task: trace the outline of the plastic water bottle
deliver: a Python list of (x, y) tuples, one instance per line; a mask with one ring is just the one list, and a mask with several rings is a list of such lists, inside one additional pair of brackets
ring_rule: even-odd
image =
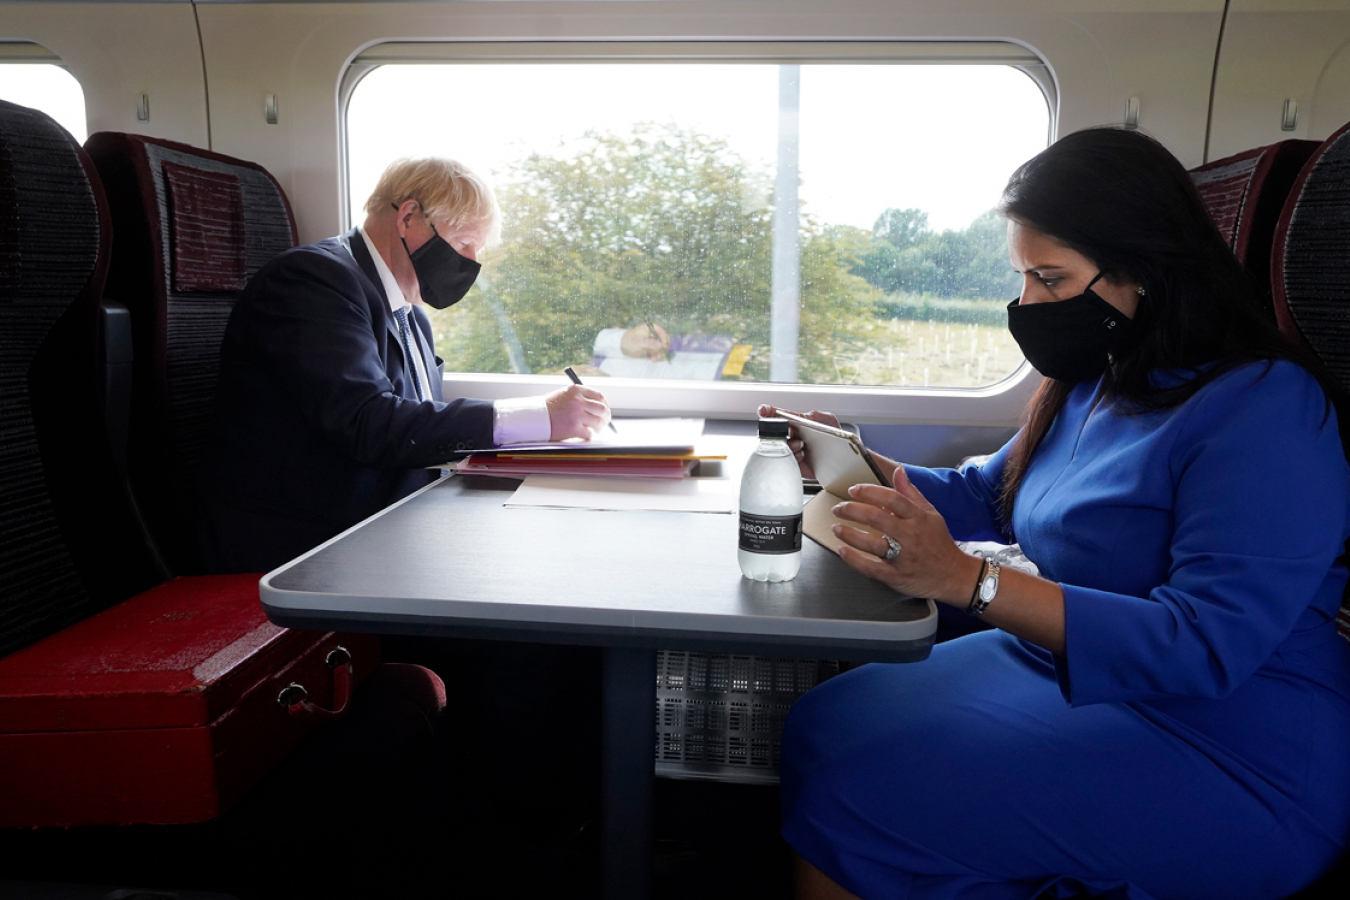
[(803, 490), (801, 477), (796, 459), (787, 444), (788, 421), (776, 418), (766, 418), (759, 421), (759, 444), (746, 466), (741, 482), (739, 500), (739, 564), (744, 576), (757, 581), (777, 582), (791, 580), (799, 571), (801, 558)]

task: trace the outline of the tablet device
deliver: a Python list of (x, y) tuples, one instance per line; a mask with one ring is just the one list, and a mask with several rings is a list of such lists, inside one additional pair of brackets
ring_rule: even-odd
[(874, 533), (872, 528), (839, 519), (832, 511), (835, 505), (848, 499), (848, 488), (855, 484), (877, 484), (889, 486), (890, 480), (883, 474), (870, 453), (856, 435), (843, 429), (823, 424), (794, 413), (778, 410), (777, 415), (795, 425), (796, 435), (804, 442), (806, 458), (823, 490), (805, 504), (803, 511), (803, 533), (826, 548), (836, 552), (843, 542), (832, 531), (832, 525), (841, 524)]
[(877, 484), (889, 486), (890, 483), (858, 436), (846, 430), (815, 421), (794, 413), (778, 410), (778, 416), (787, 420), (796, 428), (796, 435), (804, 442), (806, 459), (822, 489), (842, 498), (847, 497), (847, 489), (855, 484)]

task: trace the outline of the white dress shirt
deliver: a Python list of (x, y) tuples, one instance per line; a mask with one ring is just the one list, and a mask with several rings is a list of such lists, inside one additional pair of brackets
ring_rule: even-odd
[[(544, 442), (551, 436), (551, 426), (544, 396), (505, 399), (494, 401), (493, 441), (497, 445)], [(404, 295), (393, 274), (364, 228), (359, 226), (359, 231), (371, 256), (392, 311), (413, 306)], [(422, 356), (419, 352), (414, 354), (413, 364), (423, 384), (430, 386)], [(418, 329), (412, 328), (413, 341), (418, 341)]]
[(623, 328), (610, 328), (600, 330), (593, 344), (593, 355), (601, 358), (615, 358), (623, 356), (622, 339), (627, 330)]

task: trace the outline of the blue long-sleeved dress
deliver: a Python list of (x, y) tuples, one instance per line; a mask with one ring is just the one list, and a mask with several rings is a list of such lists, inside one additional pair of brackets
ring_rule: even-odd
[[(1338, 561), (1350, 532), (1350, 471), (1321, 388), (1306, 371), (1288, 362), (1250, 364), (1224, 374), (1174, 410), (1125, 416), (1099, 400), (1097, 383), (1078, 384), (1029, 465), (1014, 511), (1013, 532), (1029, 558), (1064, 589), (1067, 651), (1061, 657), (997, 630), (940, 643), (923, 664), (863, 666), (825, 683), (799, 700), (784, 728), (782, 786), (785, 837), (799, 854), (864, 900), (937, 897), (970, 900), (1092, 895), (1165, 900), (1280, 898), (1303, 887), (1329, 866), (1350, 839), (1350, 648), (1333, 625), (1348, 574)], [(994, 539), (1006, 446), (982, 466), (953, 471), (906, 467), (912, 483), (942, 512), (955, 539)]]

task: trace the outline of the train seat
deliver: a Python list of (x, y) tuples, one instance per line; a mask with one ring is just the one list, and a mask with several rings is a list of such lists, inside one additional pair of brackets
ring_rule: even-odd
[(250, 276), (275, 254), (296, 244), (296, 227), (288, 201), (278, 182), (260, 165), (175, 142), (133, 134), (98, 132), (85, 143), (106, 189), (112, 217), (113, 241), (107, 291), (129, 308), (135, 358), (127, 457), (130, 480), (149, 527), (170, 568), (181, 575), (204, 572), (199, 549), (205, 524), (198, 482), (209, 448), (220, 345), (235, 298)]
[[(93, 163), (68, 134), (43, 113), (0, 102), (0, 260), (0, 430), (6, 437), (0, 444), (0, 507), (5, 525), (0, 536), (0, 655), (11, 670), (24, 648), (57, 642), (75, 626), (127, 601), (136, 590), (152, 587), (160, 578), (119, 478), (99, 401), (100, 310), (111, 244), (107, 206)], [(45, 761), (22, 756), (32, 734), (12, 721), (13, 708), (28, 701), (7, 692), (8, 714), (0, 733), (6, 740), (5, 778), (40, 783)]]
[(1273, 314), (1270, 297), (1270, 253), (1275, 227), (1291, 187), (1303, 164), (1317, 147), (1319, 142), (1304, 140), (1287, 140), (1217, 160), (1192, 170), (1191, 174), (1212, 217), (1237, 257), (1258, 285), (1268, 313)]
[(107, 440), (98, 399), (99, 302), (103, 292), (110, 241), (105, 204), (92, 165), (65, 131), (40, 112), (0, 102), (0, 296), (0, 474), (0, 656), (38, 640), (153, 585), (160, 578), (124, 503)]
[(1286, 334), (1309, 345), (1343, 385), (1350, 386), (1350, 201), (1344, 186), (1350, 182), (1350, 123), (1327, 138), (1311, 155), (1297, 177), (1277, 225), (1271, 259), (1274, 309), (1279, 327)]
[[(1310, 346), (1344, 387), (1350, 388), (1350, 197), (1345, 190), (1350, 181), (1350, 123), (1331, 135), (1309, 157), (1293, 185), (1275, 231), (1271, 261), (1273, 306), (1278, 325), (1285, 334)], [(1338, 617), (1338, 630), (1350, 641), (1350, 591)]]
[[(40, 657), (41, 665), (16, 679), (2, 679), (6, 712), (0, 713), (0, 797), (26, 797), (33, 815), (18, 826), (0, 829), (0, 856), (7, 860), (6, 878), (159, 880), (180, 871), (183, 882), (267, 883), (279, 868), (313, 852), (316, 865), (303, 875), (333, 887), (352, 879), (340, 864), (358, 849), (397, 839), (385, 859), (408, 859), (402, 841), (422, 835), (444, 842), (443, 833), (426, 824), (445, 809), (428, 775), (444, 766), (430, 738), (434, 717), (445, 705), (444, 684), (426, 669), (382, 664), (353, 696), (347, 716), (306, 739), (268, 775), (264, 770), (249, 775), (259, 785), (211, 822), (168, 826), (116, 810), (82, 828), (39, 828), (53, 821), (37, 785), (63, 766), (77, 771), (83, 785), (99, 784), (107, 770), (135, 765), (134, 757), (82, 761), (29, 752), (34, 735), (49, 746), (67, 725), (41, 731), (20, 727), (34, 710), (27, 697), (69, 689), (65, 673), (94, 670), (105, 685), (125, 672), (104, 666), (111, 653), (137, 647), (135, 631), (80, 641), (96, 622), (156, 601), (164, 621), (190, 631), (190, 602), (257, 612), (250, 635), (270, 627), (263, 624), (256, 580), (245, 575), (163, 579), (141, 529), (108, 436), (107, 410), (101, 401), (101, 312), (111, 241), (109, 213), (97, 170), (78, 143), (44, 113), (0, 101), (0, 656), (11, 676), (24, 660)], [(223, 668), (240, 656), (234, 643), (211, 659)], [(2, 803), (6, 826), (15, 826), (16, 803)], [(73, 697), (87, 707), (99, 697)], [(161, 670), (147, 671), (144, 681), (154, 681)], [(101, 723), (117, 733), (119, 719)]]
[[(1313, 150), (1295, 180), (1274, 232), (1270, 266), (1274, 312), (1281, 331), (1313, 349), (1343, 386), (1350, 387), (1350, 197), (1345, 188), (1350, 182), (1350, 124), (1345, 125)], [(1329, 896), (1344, 896), (1345, 885), (1350, 879), (1350, 856), (1346, 856), (1332, 872), (1289, 900), (1314, 900)], [(1339, 633), (1350, 642), (1350, 589), (1336, 618)]]

